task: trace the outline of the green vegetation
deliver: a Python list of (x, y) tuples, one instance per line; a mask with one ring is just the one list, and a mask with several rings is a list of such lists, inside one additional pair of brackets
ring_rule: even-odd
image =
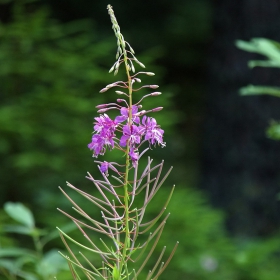
[[(13, 3), (11, 17), (8, 21), (0, 24), (0, 67), (1, 87), (0, 124), (1, 192), (0, 201), (3, 208), (0, 212), (0, 280), (51, 280), (56, 275), (58, 280), (69, 280), (71, 276), (66, 261), (56, 252), (64, 250), (55, 227), (58, 226), (66, 232), (71, 231), (77, 240), (82, 240), (82, 236), (68, 220), (56, 211), (57, 206), (70, 211), (68, 202), (60, 193), (56, 186), (64, 186), (66, 180), (79, 185), (89, 192), (94, 191), (92, 185), (83, 180), (87, 171), (93, 169), (92, 158), (87, 146), (91, 136), (94, 106), (111, 100), (107, 95), (99, 93), (100, 88), (113, 81), (107, 70), (112, 61), (108, 53), (114, 53), (115, 41), (98, 37), (96, 27), (88, 20), (72, 21), (61, 23), (53, 19), (48, 8), (35, 4), (31, 1), (2, 1), (0, 3)], [(174, 181), (178, 184), (168, 209), (171, 214), (159, 245), (167, 245), (167, 251), (171, 252), (175, 239), (180, 241), (177, 251), (162, 279), (219, 280), (274, 280), (279, 278), (280, 270), (280, 239), (280, 235), (264, 238), (232, 237), (225, 230), (225, 217), (222, 212), (212, 208), (203, 193), (188, 186), (197, 172), (192, 165), (188, 175), (173, 158), (183, 141), (174, 127), (181, 115), (175, 111), (169, 88), (161, 89), (165, 93), (161, 98), (161, 106), (165, 107), (164, 113), (158, 113), (158, 121), (166, 131), (167, 139), (175, 139), (166, 150), (152, 151), (156, 161), (164, 157), (163, 152), (167, 153), (167, 161), (179, 166), (166, 185), (159, 193), (157, 200), (148, 208), (149, 218), (158, 211), (158, 207), (166, 198)], [(267, 56), (269, 60), (264, 62), (254, 61), (250, 66), (280, 67), (279, 43), (258, 38), (250, 43), (239, 42), (239, 47)], [(147, 51), (138, 59), (151, 66), (151, 70), (157, 73), (153, 81), (160, 84), (163, 79), (165, 70), (154, 64), (155, 60), (165, 53), (156, 48)], [(270, 94), (279, 97), (279, 88), (251, 86), (241, 90), (241, 94)], [(267, 131), (270, 137), (279, 139), (279, 123), (275, 120)], [(176, 29), (182, 36), (186, 27), (179, 23), (184, 19), (174, 17), (173, 21), (182, 29)], [(200, 37), (209, 30), (203, 31), (207, 25), (202, 25)], [(156, 107), (156, 101), (150, 100), (149, 107)], [(185, 73), (180, 73), (180, 78), (188, 80)], [(99, 214), (97, 210), (90, 209), (91, 215)], [(143, 44), (144, 35), (136, 38)], [(205, 11), (202, 7), (199, 12), (202, 18)], [(79, 203), (80, 199), (76, 194), (71, 194)], [(193, 56), (184, 57), (189, 63)], [(16, 204), (6, 201), (23, 201)], [(195, 148), (196, 143), (186, 143)], [(192, 29), (192, 37), (198, 36)], [(187, 106), (182, 100), (181, 107)], [(168, 43), (175, 46), (171, 39)], [(199, 5), (203, 5), (203, 1), (198, 1)], [(175, 59), (170, 56), (168, 60)]]

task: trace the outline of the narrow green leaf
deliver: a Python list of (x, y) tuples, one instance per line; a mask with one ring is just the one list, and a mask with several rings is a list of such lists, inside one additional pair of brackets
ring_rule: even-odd
[(117, 267), (115, 263), (112, 273), (113, 279), (114, 280), (120, 280), (121, 279), (120, 276), (120, 272)]
[(280, 88), (276, 87), (259, 86), (249, 85), (248, 86), (241, 88), (239, 91), (241, 95), (260, 95), (265, 94), (274, 96), (279, 97), (280, 97)]
[(249, 61), (248, 66), (249, 68), (260, 67), (278, 67), (278, 68), (280, 67), (280, 63), (278, 61), (270, 60), (251, 60), (253, 61)]
[(250, 40), (252, 41), (246, 42), (247, 41), (237, 40), (236, 42), (236, 46), (241, 49), (249, 52), (253, 52), (261, 54), (274, 59), (280, 61), (280, 52), (279, 45), (277, 42), (263, 38), (254, 38)]
[(68, 266), (67, 262), (58, 252), (58, 250), (52, 249), (52, 250), (46, 253), (38, 264), (37, 268), (37, 272), (43, 277), (47, 275), (49, 276), (56, 275), (59, 271), (64, 270), (68, 270)]

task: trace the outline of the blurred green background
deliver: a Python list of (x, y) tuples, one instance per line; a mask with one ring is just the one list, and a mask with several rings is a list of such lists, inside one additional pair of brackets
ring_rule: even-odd
[[(172, 248), (174, 240), (180, 240), (180, 245), (174, 258), (162, 279), (191, 279), (276, 280), (280, 272), (279, 203), (277, 199), (280, 183), (280, 143), (267, 138), (264, 131), (271, 118), (280, 119), (280, 101), (268, 96), (242, 97), (238, 96), (238, 89), (248, 83), (280, 85), (277, 69), (247, 69), (247, 61), (257, 56), (237, 49), (234, 44), (236, 39), (248, 40), (253, 37), (266, 37), (280, 42), (279, 3), (273, 0), (263, 1), (198, 0), (152, 1), (148, 2), (111, 0), (112, 5), (124, 36), (136, 52), (137, 58), (145, 64), (148, 71), (156, 72), (156, 76), (143, 79), (144, 83), (159, 84), (163, 95), (159, 98), (148, 100), (147, 109), (163, 105), (165, 110), (157, 114), (157, 120), (165, 131), (166, 148), (153, 150), (151, 154), (157, 162), (164, 158), (166, 167), (175, 166), (160, 195), (159, 201), (151, 206), (151, 214), (166, 196), (171, 185), (176, 184), (177, 188), (169, 208), (171, 215), (161, 244)], [(114, 62), (116, 50), (116, 42), (104, 1), (50, 0), (0, 0), (0, 182), (0, 204), (2, 208), (6, 201), (23, 202), (34, 214), (37, 226), (51, 232), (55, 227), (69, 223), (55, 208), (70, 209), (70, 204), (56, 187), (65, 185), (65, 181), (94, 194), (95, 189), (85, 178), (86, 172), (96, 173), (96, 167), (87, 146), (91, 138), (93, 119), (96, 115), (95, 105), (114, 100), (113, 92), (99, 93), (100, 89), (116, 79), (107, 72)], [(0, 267), (1, 263), (1, 249), (13, 246), (32, 248), (32, 240), (25, 236), (5, 233), (5, 225), (12, 222), (2, 209), (0, 213), (1, 230)], [(46, 253), (53, 248), (63, 248), (60, 239), (55, 239), (45, 247)], [(58, 279), (70, 279), (70, 273), (63, 272)], [(98, 215), (97, 209), (89, 209), (92, 215)], [(27, 265), (26, 269), (32, 271), (32, 267)], [(0, 279), (7, 279), (0, 273)]]

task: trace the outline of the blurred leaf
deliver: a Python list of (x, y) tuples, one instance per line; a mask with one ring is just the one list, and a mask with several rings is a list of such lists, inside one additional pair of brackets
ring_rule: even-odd
[(0, 269), (1, 267), (0, 271), (0, 273), (2, 269), (4, 269), (14, 274), (16, 272), (16, 268), (14, 264), (14, 261), (7, 259), (0, 259)]
[(266, 56), (268, 59), (268, 61), (255, 61), (249, 62), (249, 66), (252, 67), (258, 66), (265, 67), (280, 67), (280, 44), (277, 42), (263, 38), (252, 38), (250, 42), (246, 42), (241, 40), (237, 40), (236, 42), (236, 46), (241, 49), (249, 52), (253, 52)]
[(13, 225), (5, 225), (3, 228), (4, 231), (8, 232), (12, 232), (20, 234), (23, 234), (31, 236), (40, 236), (48, 234), (46, 230), (40, 230), (36, 228), (31, 228), (23, 226)]
[(18, 222), (19, 222), (25, 225), (30, 228), (34, 228), (34, 219), (33, 215), (30, 210), (21, 203), (6, 202), (4, 205), (4, 209), (9, 216)]
[(0, 251), (0, 257), (17, 257), (19, 256), (26, 255), (34, 257), (34, 253), (31, 251), (26, 249), (16, 248), (1, 248)]
[(48, 275), (49, 276), (55, 275), (61, 270), (69, 270), (69, 268), (67, 262), (64, 258), (59, 255), (58, 250), (52, 249), (52, 250), (48, 252), (45, 254), (44, 255), (42, 259), (39, 263), (37, 267), (37, 271), (40, 275), (44, 276)]
[(260, 95), (265, 94), (274, 96), (279, 97), (280, 97), (280, 88), (276, 87), (260, 86), (249, 85), (245, 87), (242, 87), (239, 91), (241, 95)]
[(275, 61), (268, 60), (264, 61), (258, 60), (251, 60), (253, 61), (249, 61), (248, 64), (249, 68), (260, 67), (280, 67), (279, 63)]
[(12, 275), (10, 279), (17, 279), (16, 276), (18, 276), (26, 280), (39, 280), (39, 278), (35, 275), (32, 273), (24, 271), (19, 268), (14, 260), (2, 259), (0, 259), (0, 268), (3, 268), (10, 272), (11, 276)]
[[(43, 246), (50, 241), (56, 238), (60, 237), (59, 231), (56, 229), (41, 239), (41, 242)], [(73, 223), (72, 222), (66, 225), (62, 226), (61, 225), (61, 230), (66, 233), (70, 232), (77, 229), (77, 226)]]
[(280, 140), (280, 122), (272, 121), (271, 121), (270, 125), (267, 129), (266, 133), (269, 138), (276, 140)]

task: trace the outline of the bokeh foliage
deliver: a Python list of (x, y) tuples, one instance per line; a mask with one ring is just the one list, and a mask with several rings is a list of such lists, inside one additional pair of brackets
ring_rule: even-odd
[[(252, 60), (248, 62), (248, 68), (261, 67), (280, 68), (280, 43), (275, 41), (263, 38), (255, 38), (248, 42), (240, 40), (236, 41), (236, 46), (242, 50), (259, 54), (265, 57), (265, 60)], [(279, 87), (263, 85), (249, 85), (240, 89), (240, 95), (269, 95), (277, 97), (280, 97), (280, 89)], [(276, 140), (280, 140), (280, 121), (271, 120), (270, 125), (267, 130), (267, 136), (271, 138)]]
[[(57, 206), (65, 209), (70, 205), (60, 195), (56, 185), (63, 185), (66, 179), (81, 188), (94, 189), (84, 178), (87, 170), (94, 170), (93, 160), (87, 148), (92, 129), (91, 125), (95, 112), (95, 105), (113, 100), (108, 96), (114, 93), (98, 94), (99, 90), (113, 80), (108, 74), (115, 52), (115, 42), (110, 39), (100, 39), (100, 35), (90, 20), (70, 21), (63, 24), (51, 18), (48, 8), (38, 6), (30, 1), (16, 0), (18, 1), (3, 1), (12, 3), (11, 20), (0, 25), (0, 66), (1, 88), (0, 126), (1, 190), (1, 206), (6, 200), (23, 201), (33, 211), (37, 226), (49, 234), (56, 225), (67, 223), (55, 210)], [(279, 274), (279, 240), (277, 236), (268, 240), (235, 240), (228, 237), (224, 229), (224, 215), (210, 207), (202, 194), (189, 187), (187, 181), (197, 171), (190, 166), (189, 175), (183, 170), (174, 171), (172, 178), (184, 182), (179, 184), (169, 207), (171, 213), (161, 245), (166, 245), (171, 248), (175, 240), (180, 240), (180, 246), (166, 273), (162, 279), (188, 279), (276, 280)], [(190, 4), (195, 1), (183, 1), (184, 9), (179, 5), (172, 7), (181, 13), (178, 17), (171, 14), (164, 24), (170, 28), (153, 38), (153, 27), (145, 41), (142, 36), (136, 36), (137, 43), (144, 49), (147, 42), (151, 45), (159, 38), (165, 39), (166, 33), (181, 41), (166, 40), (170, 47), (167, 60), (167, 65), (175, 60), (180, 60), (176, 70), (180, 70), (181, 57), (189, 63), (203, 59), (197, 51), (196, 44), (209, 34), (206, 17), (209, 17), (209, 7), (202, 1), (196, 1), (197, 8)], [(181, 136), (175, 133), (171, 126), (182, 116), (170, 109), (172, 97), (167, 90), (162, 96), (161, 103), (166, 109), (163, 115), (158, 114), (158, 121), (166, 131), (167, 150), (154, 150), (154, 157), (158, 160), (162, 158), (172, 161), (174, 154), (185, 154)], [(1, 226), (0, 253), (3, 248), (32, 249), (32, 242), (21, 235), (8, 233)], [(139, 58), (153, 71), (160, 75), (153, 78), (153, 83), (161, 83), (165, 70), (153, 65), (153, 61), (165, 53), (159, 47), (147, 51)], [(190, 99), (198, 99), (201, 83), (192, 86), (196, 94), (181, 96), (176, 106), (187, 116), (189, 111), (181, 109), (188, 108)], [(183, 71), (168, 70), (175, 80), (183, 80), (184, 84), (191, 83), (193, 70), (187, 76)], [(169, 54), (176, 51), (178, 44), (185, 47), (185, 43), (195, 46), (192, 53), (173, 57)], [(187, 32), (193, 40), (187, 42), (188, 37), (183, 37), (187, 27), (183, 24), (186, 17), (190, 23), (200, 23), (198, 32), (188, 26)], [(194, 157), (194, 148), (198, 145), (184, 138), (185, 146), (191, 147), (189, 154)], [(3, 211), (0, 213), (1, 225), (10, 224), (11, 221)], [(53, 240), (44, 253), (61, 246), (59, 240)], [(194, 122), (200, 118), (201, 112), (195, 107), (191, 107), (195, 113)], [(163, 189), (158, 199), (165, 200), (168, 190)], [(189, 134), (181, 123), (181, 135)], [(59, 279), (69, 279), (69, 274), (62, 274)], [(198, 18), (192, 12), (194, 8), (200, 11)], [(158, 204), (155, 201), (149, 211), (154, 211)], [(132, 46), (137, 51), (133, 37), (131, 37)], [(33, 268), (28, 266), (23, 268), (30, 272)], [(193, 63), (189, 70), (197, 69)], [(186, 181), (181, 180), (182, 174), (186, 176)], [(9, 255), (8, 260), (18, 260)], [(148, 104), (151, 108), (158, 104)], [(40, 274), (38, 279), (46, 279)], [(143, 21), (138, 21), (139, 28)], [(1, 280), (6, 278), (0, 274)], [(93, 208), (91, 214), (95, 213)]]
[[(34, 9), (22, 1), (16, 1), (13, 7), (13, 19), (10, 23), (1, 25), (0, 59), (1, 93), (0, 126), (0, 140), (1, 166), (2, 189), (1, 203), (8, 199), (34, 202), (42, 208), (50, 207), (52, 196), (49, 190), (54, 191), (57, 185), (64, 184), (66, 178), (74, 183), (80, 180), (92, 166), (92, 160), (87, 145), (90, 141), (92, 128), (91, 124), (96, 112), (94, 107), (111, 99), (109, 94), (114, 95), (113, 91), (100, 95), (99, 90), (111, 81), (112, 77), (107, 74), (115, 53), (114, 46), (111, 41), (96, 42), (90, 21), (84, 20), (61, 24), (50, 18), (47, 8)], [(166, 127), (177, 119), (173, 113), (173, 119), (160, 117)], [(170, 96), (167, 92), (162, 99), (163, 106), (168, 107)], [(142, 60), (150, 63), (150, 59), (145, 55)], [(152, 101), (149, 107), (157, 107), (156, 103)], [(165, 115), (171, 115), (173, 111), (169, 110)], [(152, 83), (158, 83), (156, 78)]]

